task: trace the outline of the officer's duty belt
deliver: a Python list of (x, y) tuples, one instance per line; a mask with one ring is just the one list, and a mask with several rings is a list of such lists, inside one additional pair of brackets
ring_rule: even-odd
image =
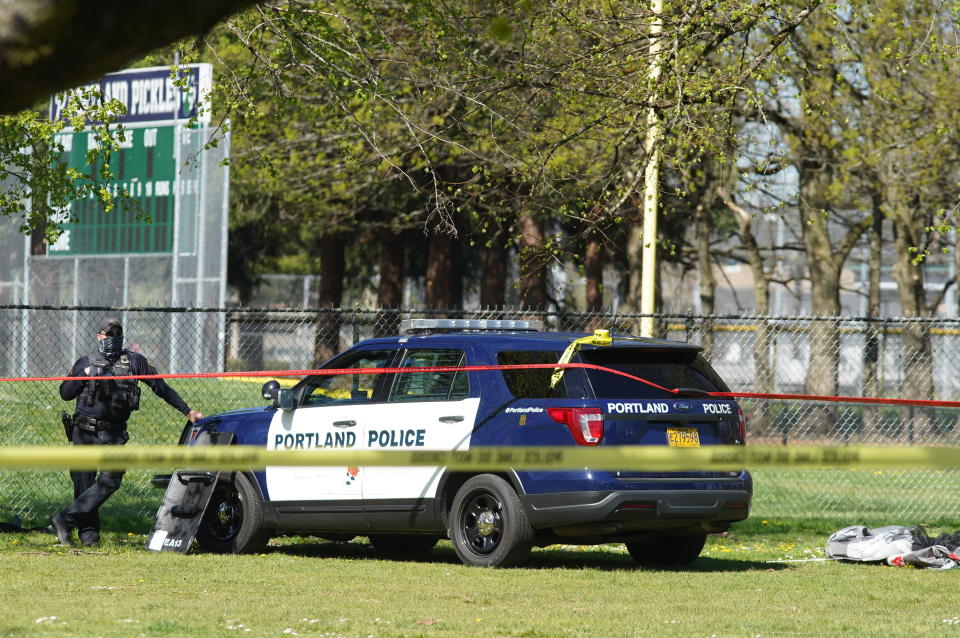
[(104, 431), (119, 432), (126, 430), (126, 423), (120, 422), (112, 422), (101, 420), (86, 416), (77, 414), (74, 420), (75, 426), (85, 431), (92, 432)]

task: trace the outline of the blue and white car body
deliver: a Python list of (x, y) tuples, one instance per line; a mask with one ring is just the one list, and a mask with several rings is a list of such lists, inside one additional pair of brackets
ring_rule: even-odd
[[(748, 515), (752, 491), (751, 475), (744, 471), (653, 472), (582, 469), (554, 471), (451, 472), (442, 467), (269, 467), (260, 472), (224, 474), (197, 537), (203, 547), (220, 551), (257, 551), (271, 535), (306, 534), (337, 538), (368, 535), (375, 546), (390, 554), (426, 551), (441, 537), (450, 537), (460, 558), (468, 564), (495, 566), (520, 563), (535, 544), (624, 542), (640, 564), (686, 564), (697, 558), (707, 533), (722, 531)], [(570, 368), (551, 389), (552, 369), (318, 375), (305, 378), (288, 391), (265, 385), (271, 406), (216, 414), (199, 422), (188, 439), (194, 440), (199, 432), (232, 433), (233, 443), (274, 449), (467, 450), (476, 446), (584, 446), (742, 444), (746, 433), (742, 413), (735, 401), (705, 393), (728, 390), (693, 345), (677, 342), (614, 336), (610, 345), (582, 345), (571, 360), (623, 371), (682, 392), (672, 393), (597, 369)], [(409, 335), (365, 340), (327, 362), (324, 368), (347, 369), (488, 366), (554, 363), (581, 334), (486, 329)]]

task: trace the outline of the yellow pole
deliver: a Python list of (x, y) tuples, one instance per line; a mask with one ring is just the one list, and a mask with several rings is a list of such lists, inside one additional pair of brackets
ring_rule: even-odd
[[(657, 241), (658, 184), (659, 176), (660, 152), (659, 144), (662, 133), (662, 126), (656, 110), (652, 106), (648, 109), (647, 120), (647, 132), (645, 146), (646, 155), (643, 221), (641, 289), (640, 310), (643, 315), (652, 315), (655, 311), (655, 296), (657, 257), (656, 251)], [(663, 0), (652, 0), (653, 20), (650, 27), (651, 44), (650, 49), (651, 58), (649, 71), (650, 85), (655, 86), (661, 74), (661, 43)], [(650, 337), (654, 334), (654, 317), (646, 316), (641, 319), (640, 329), (641, 336)]]

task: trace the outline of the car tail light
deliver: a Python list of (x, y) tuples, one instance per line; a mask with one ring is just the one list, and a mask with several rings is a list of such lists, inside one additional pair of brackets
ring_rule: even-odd
[(739, 432), (739, 443), (743, 446), (746, 442), (746, 423), (744, 414), (742, 408), (738, 407), (737, 411), (739, 423), (738, 422)]
[(599, 444), (604, 434), (603, 413), (599, 408), (547, 408), (548, 413), (556, 422), (566, 424), (578, 445), (595, 446)]

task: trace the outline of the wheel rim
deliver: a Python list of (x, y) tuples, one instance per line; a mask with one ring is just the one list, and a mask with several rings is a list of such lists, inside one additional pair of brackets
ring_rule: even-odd
[(473, 551), (479, 554), (488, 554), (494, 551), (501, 543), (504, 529), (502, 504), (493, 494), (484, 491), (473, 494), (467, 501), (461, 511), (460, 522), (460, 530), (462, 538)]
[(228, 485), (218, 485), (213, 494), (204, 519), (204, 525), (212, 537), (219, 541), (231, 541), (237, 537), (242, 521), (242, 503), (236, 489)]

